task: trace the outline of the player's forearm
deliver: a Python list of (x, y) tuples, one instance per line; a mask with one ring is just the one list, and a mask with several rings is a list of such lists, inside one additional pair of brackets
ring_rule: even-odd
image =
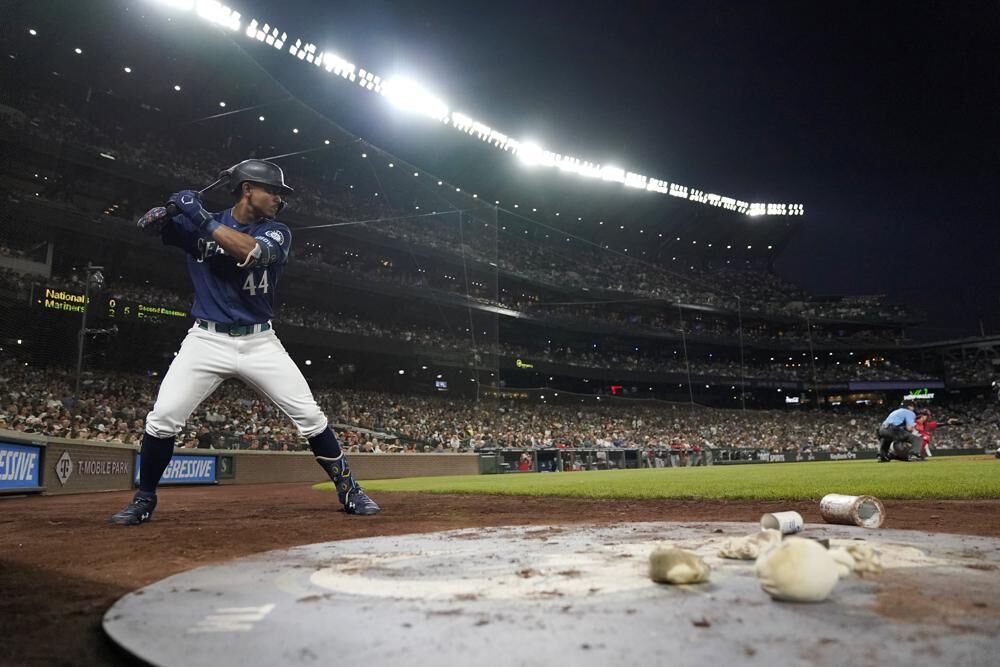
[(252, 236), (223, 225), (221, 225), (212, 232), (212, 239), (216, 241), (225, 251), (227, 255), (236, 259), (236, 261), (241, 262), (255, 249), (257, 242)]

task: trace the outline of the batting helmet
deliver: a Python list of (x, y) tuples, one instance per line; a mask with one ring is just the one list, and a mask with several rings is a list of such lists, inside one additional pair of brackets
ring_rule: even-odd
[(229, 187), (232, 193), (236, 194), (244, 182), (266, 185), (279, 189), (282, 194), (288, 194), (295, 191), (284, 183), (283, 172), (280, 167), (271, 162), (257, 159), (247, 159), (233, 166), (223, 172), (223, 176), (228, 174)]

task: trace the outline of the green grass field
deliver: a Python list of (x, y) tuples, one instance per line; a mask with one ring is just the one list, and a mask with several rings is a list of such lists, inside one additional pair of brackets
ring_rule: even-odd
[[(816, 500), (829, 493), (857, 495), (867, 494), (882, 498), (1000, 498), (1000, 462), (990, 456), (972, 457), (943, 457), (920, 463), (877, 464), (874, 460), (719, 466), (693, 468), (597, 471), (590, 472), (432, 477), (362, 481), (366, 490), (497, 495), (549, 496), (596, 498), (697, 498), (763, 500), (767, 499)], [(315, 485), (317, 489), (332, 490), (332, 483)]]

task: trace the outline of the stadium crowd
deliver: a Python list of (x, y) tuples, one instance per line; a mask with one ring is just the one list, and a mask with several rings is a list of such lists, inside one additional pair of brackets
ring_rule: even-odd
[[(745, 448), (773, 451), (845, 451), (877, 448), (876, 428), (887, 409), (876, 407), (842, 410), (747, 410), (713, 409), (651, 401), (575, 396), (567, 403), (521, 400), (459, 400), (440, 396), (402, 395), (356, 390), (316, 388), (316, 397), (350, 452), (461, 452), (497, 449), (586, 448)], [(73, 397), (73, 377), (66, 371), (28, 366), (9, 359), (0, 363), (0, 429), (104, 442), (139, 444), (146, 413), (154, 399), (159, 378), (115, 373), (89, 373), (78, 398)], [(192, 416), (178, 440), (178, 446), (287, 451), (301, 450), (307, 444), (277, 407), (242, 384), (230, 380), (211, 396)], [(996, 447), (1000, 440), (1000, 411), (994, 402), (950, 405), (947, 416), (959, 419), (960, 424), (941, 429), (934, 440), (937, 448)]]
[(945, 360), (944, 365), (945, 376), (949, 384), (958, 386), (967, 385), (982, 385), (989, 384), (1000, 379), (1000, 364), (994, 364), (990, 358), (979, 358), (961, 361)]
[[(353, 248), (339, 249), (329, 262), (319, 257), (313, 245), (306, 243), (296, 261), (306, 267), (311, 266), (355, 280), (360, 279), (401, 287), (440, 290), (463, 296), (479, 302), (518, 310), (540, 320), (558, 320), (585, 325), (601, 324), (640, 334), (684, 335), (707, 342), (736, 342), (741, 338), (748, 342), (806, 343), (811, 340), (815, 345), (847, 345), (851, 344), (894, 345), (904, 341), (898, 330), (869, 328), (846, 330), (835, 327), (805, 326), (805, 322), (789, 323), (743, 320), (742, 332), (736, 320), (718, 315), (694, 312), (679, 315), (673, 308), (665, 313), (642, 309), (624, 312), (596, 305), (540, 305), (538, 296), (528, 294), (512, 295), (504, 288), (499, 296), (492, 294), (485, 284), (472, 279), (467, 286), (445, 270), (436, 273), (418, 266), (415, 270), (404, 270), (384, 256), (368, 254)], [(110, 281), (108, 289), (123, 292), (121, 296), (138, 300), (157, 299), (157, 304), (179, 309), (186, 308), (187, 294), (159, 289), (150, 285), (132, 285), (122, 281)], [(55, 276), (48, 284), (66, 289), (83, 289), (80, 275)], [(29, 287), (28, 278), (8, 272), (0, 275), (0, 283), (23, 289)]]
[[(482, 362), (487, 355), (557, 363), (586, 368), (628, 370), (659, 373), (689, 374), (693, 377), (736, 380), (742, 378), (830, 383), (857, 380), (915, 380), (934, 379), (931, 375), (903, 367), (881, 358), (862, 359), (840, 362), (821, 357), (815, 368), (801, 358), (787, 357), (787, 361), (771, 357), (771, 362), (743, 362), (722, 359), (686, 358), (678, 350), (653, 352), (662, 346), (654, 346), (642, 353), (623, 351), (622, 346), (597, 350), (576, 346), (553, 344), (546, 339), (531, 345), (479, 338), (474, 345), (471, 338), (461, 326), (451, 331), (418, 324), (382, 324), (354, 314), (337, 313), (284, 304), (275, 319), (277, 326), (284, 324), (320, 330), (413, 343), (424, 354), (448, 356), (461, 362)], [(187, 313), (191, 299), (179, 291), (113, 280), (104, 287), (105, 296), (166, 307)], [(11, 289), (21, 298), (28, 298), (33, 286), (42, 286), (38, 278), (0, 267), (0, 289)], [(43, 282), (48, 287), (83, 292), (82, 276), (75, 274), (66, 277), (55, 276)], [(695, 335), (701, 330), (698, 319), (690, 321), (687, 335)]]
[[(878, 321), (897, 320), (907, 314), (901, 307), (885, 305), (878, 297), (846, 303), (808, 300), (801, 290), (764, 271), (734, 271), (722, 266), (682, 273), (586, 243), (573, 244), (572, 248), (541, 238), (524, 239), (495, 227), (485, 233), (457, 234), (451, 216), (447, 219), (391, 220), (365, 225), (371, 231), (422, 246), (444, 249), (485, 266), (495, 265), (515, 275), (550, 286), (586, 288), (688, 304), (708, 305), (735, 311), (740, 302), (743, 312)], [(192, 146), (183, 150), (183, 160), (175, 158), (176, 146), (166, 144), (162, 136), (130, 125), (129, 116), (111, 118), (99, 113), (86, 117), (64, 104), (43, 100), (32, 91), (25, 91), (16, 110), (0, 116), (0, 121), (22, 133), (49, 141), (79, 145), (149, 173), (160, 173), (166, 180), (200, 183), (219, 170), (219, 166), (244, 158)], [(385, 197), (355, 195), (343, 184), (313, 180), (305, 173), (296, 180), (296, 210), (326, 220), (397, 218), (406, 214), (387, 205)], [(56, 176), (34, 195), (72, 201), (75, 184)]]

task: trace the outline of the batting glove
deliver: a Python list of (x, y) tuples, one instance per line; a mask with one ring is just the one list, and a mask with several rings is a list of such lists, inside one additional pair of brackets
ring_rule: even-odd
[(168, 203), (174, 205), (197, 227), (208, 235), (221, 224), (203, 207), (198, 193), (190, 190), (183, 190), (169, 196)]
[(159, 234), (170, 218), (166, 208), (162, 206), (158, 206), (151, 209), (141, 216), (137, 222), (137, 227), (142, 231), (151, 234)]

